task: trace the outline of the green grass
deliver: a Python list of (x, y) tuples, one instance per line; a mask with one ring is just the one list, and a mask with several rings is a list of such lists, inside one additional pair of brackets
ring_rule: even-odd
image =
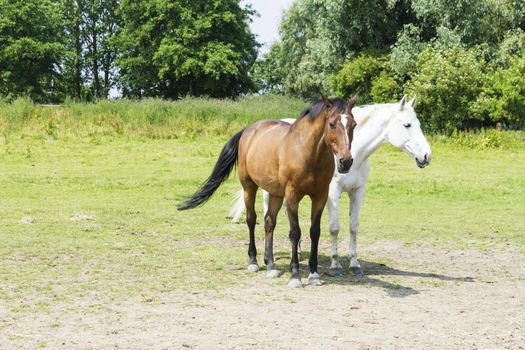
[[(123, 134), (107, 129), (107, 134), (99, 132), (92, 116), (84, 121), (78, 115), (63, 118), (56, 134), (45, 132), (35, 126), (47, 124), (33, 114), (0, 138), (0, 266), (0, 300), (11, 313), (46, 312), (54, 305), (73, 308), (84, 300), (90, 300), (89, 307), (93, 312), (111, 302), (133, 299), (145, 303), (161, 301), (175, 291), (185, 293), (215, 290), (250, 279), (246, 274), (247, 231), (245, 225), (233, 225), (225, 218), (231, 204), (231, 194), (240, 187), (235, 177), (229, 180), (204, 207), (179, 213), (174, 208), (183, 196), (191, 194), (208, 175), (231, 129), (203, 136), (168, 138), (143, 133), (139, 121)], [(430, 244), (458, 249), (488, 249), (525, 251), (523, 228), (525, 224), (525, 151), (524, 132), (485, 134), (470, 136), (474, 141), (468, 144), (437, 136), (430, 138), (434, 155), (433, 164), (421, 170), (405, 154), (386, 146), (372, 156), (372, 170), (361, 218), (359, 244), (395, 239), (410, 244)], [(276, 248), (279, 268), (287, 271), (289, 248), (285, 218), (281, 214), (276, 233)], [(341, 207), (342, 239), (348, 236), (348, 200), (344, 195)], [(304, 236), (308, 235), (308, 199), (301, 206), (301, 224)], [(323, 218), (322, 242), (328, 242), (326, 214)], [(497, 145), (476, 141), (488, 137), (495, 137), (501, 141)], [(261, 224), (257, 231), (259, 254), (263, 249)], [(325, 265), (329, 251), (321, 250), (321, 260)], [(78, 130), (72, 127), (76, 123), (86, 130)], [(98, 130), (90, 138), (88, 130)]]
[(92, 104), (70, 102), (57, 106), (34, 105), (28, 98), (21, 98), (9, 103), (0, 101), (0, 133), (9, 140), (11, 135), (21, 133), (27, 136), (47, 136), (55, 139), (74, 138), (96, 139), (103, 137), (137, 135), (149, 138), (175, 139), (191, 139), (221, 135), (234, 132), (248, 124), (261, 119), (284, 118), (296, 117), (308, 104), (300, 99), (274, 95), (266, 95), (242, 98), (238, 100), (224, 99), (224, 100), (188, 97), (174, 102), (155, 99), (138, 101), (128, 100), (102, 100)]

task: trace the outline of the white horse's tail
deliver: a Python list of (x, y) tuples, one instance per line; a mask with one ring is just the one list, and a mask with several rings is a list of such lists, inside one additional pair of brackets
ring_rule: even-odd
[(229, 215), (232, 221), (232, 223), (239, 223), (241, 217), (245, 209), (244, 196), (244, 192), (242, 188), (239, 191), (235, 192), (235, 198), (234, 200), (235, 202), (233, 206), (230, 210)]
[[(242, 215), (245, 209), (244, 196), (244, 190), (241, 188), (239, 191), (235, 192), (234, 199), (235, 202), (229, 213), (228, 218), (231, 218), (232, 223), (239, 223)], [(269, 197), (269, 193), (263, 190), (263, 210), (264, 216), (268, 209)], [(287, 216), (286, 205), (286, 201), (284, 201), (284, 207), (285, 213)]]

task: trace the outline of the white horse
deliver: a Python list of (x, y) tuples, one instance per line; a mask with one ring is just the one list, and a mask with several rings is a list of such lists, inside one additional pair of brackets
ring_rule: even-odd
[[(411, 158), (415, 160), (418, 167), (423, 168), (430, 163), (432, 157), (431, 148), (421, 130), (419, 121), (413, 108), (415, 101), (415, 96), (406, 103), (406, 94), (399, 103), (389, 104), (376, 104), (353, 108), (352, 112), (357, 123), (352, 144), (353, 164), (348, 174), (341, 174), (336, 171), (330, 185), (329, 197), (327, 203), (329, 215), (329, 228), (332, 239), (330, 274), (338, 277), (344, 273), (339, 260), (338, 247), (338, 236), (340, 228), (338, 213), (339, 202), (342, 192), (347, 192), (350, 199), (350, 263), (349, 270), (360, 277), (364, 275), (357, 258), (356, 240), (359, 224), (359, 214), (365, 195), (366, 182), (370, 172), (370, 162), (368, 158), (382, 145), (389, 143), (408, 154)], [(241, 190), (241, 196), (237, 196), (236, 202), (230, 213), (233, 222), (238, 222), (244, 209), (244, 204)], [(264, 211), (267, 211), (268, 196), (263, 190), (264, 204)], [(284, 121), (293, 122), (293, 119), (284, 119)]]

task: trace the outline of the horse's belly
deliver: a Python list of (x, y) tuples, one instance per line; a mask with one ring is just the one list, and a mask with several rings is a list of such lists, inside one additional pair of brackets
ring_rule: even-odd
[(266, 191), (273, 195), (284, 195), (284, 189), (282, 189), (279, 180), (278, 168), (274, 166), (265, 166), (265, 164), (260, 162), (248, 160), (246, 163), (246, 168), (251, 180), (261, 188)]

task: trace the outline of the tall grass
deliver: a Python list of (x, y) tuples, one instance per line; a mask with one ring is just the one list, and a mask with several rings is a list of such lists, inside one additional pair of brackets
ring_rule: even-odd
[[(275, 95), (250, 96), (239, 100), (198, 98), (189, 97), (176, 101), (167, 101), (158, 99), (134, 100), (102, 100), (95, 103), (83, 103), (68, 101), (61, 105), (37, 105), (27, 98), (20, 98), (12, 102), (0, 101), (0, 135), (7, 143), (11, 137), (53, 138), (58, 139), (79, 138), (98, 139), (102, 137), (142, 137), (158, 139), (177, 139), (188, 140), (214, 136), (228, 136), (241, 128), (258, 120), (276, 118), (295, 117), (308, 105), (306, 101), (296, 98)], [(456, 132), (449, 136), (443, 135), (428, 135), (432, 145), (437, 143), (459, 148), (484, 149), (525, 150), (525, 131), (514, 131), (481, 130), (476, 132)]]
[(193, 138), (227, 134), (261, 119), (295, 117), (309, 104), (301, 99), (272, 95), (245, 97), (238, 100), (224, 100), (188, 97), (177, 101), (168, 101), (156, 99), (149, 99), (140, 101), (128, 100), (102, 100), (95, 103), (80, 103), (71, 101), (55, 106), (36, 105), (26, 98), (21, 98), (9, 103), (0, 101), (0, 131), (6, 138), (14, 132), (20, 132), (26, 135), (48, 135), (56, 138), (65, 137), (87, 137), (118, 134), (137, 135), (155, 138)]

